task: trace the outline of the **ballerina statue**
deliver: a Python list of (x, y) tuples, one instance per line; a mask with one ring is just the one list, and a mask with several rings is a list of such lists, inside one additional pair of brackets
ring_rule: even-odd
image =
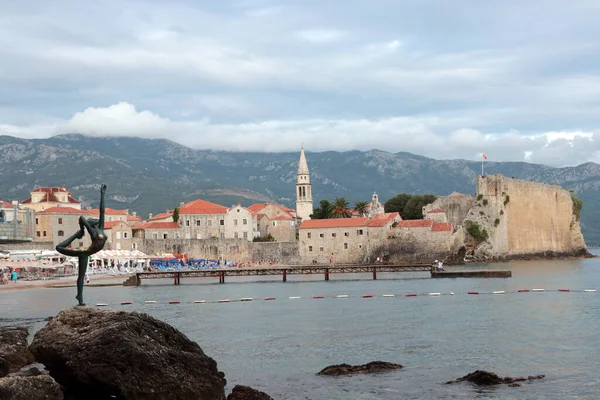
[[(83, 216), (79, 216), (79, 222), (80, 230), (67, 239), (56, 246), (56, 250), (60, 253), (69, 256), (78, 257), (78, 265), (77, 294), (76, 298), (80, 306), (84, 306), (83, 297), (83, 287), (90, 256), (102, 250), (106, 242), (107, 237), (103, 230), (104, 226), (105, 207), (104, 202), (105, 193), (107, 186), (103, 183), (100, 190), (101, 196), (99, 210), (99, 219), (86, 218)], [(86, 229), (91, 238), (91, 243), (89, 247), (85, 249), (72, 249), (67, 247), (75, 240), (84, 238)]]

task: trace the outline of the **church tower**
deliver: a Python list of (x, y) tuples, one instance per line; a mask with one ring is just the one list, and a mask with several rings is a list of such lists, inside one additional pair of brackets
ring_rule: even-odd
[(296, 213), (298, 218), (302, 218), (304, 220), (309, 220), (310, 216), (313, 212), (313, 205), (309, 169), (305, 154), (302, 147), (299, 163), (297, 175), (296, 194), (297, 198), (296, 205)]

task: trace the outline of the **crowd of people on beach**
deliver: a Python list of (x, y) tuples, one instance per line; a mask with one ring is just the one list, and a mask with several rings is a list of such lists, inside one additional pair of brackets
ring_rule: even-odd
[(2, 274), (2, 284), (6, 284), (5, 285), (9, 283), (9, 281), (12, 282), (16, 283), (19, 278), (18, 274), (16, 270), (8, 271), (3, 269)]

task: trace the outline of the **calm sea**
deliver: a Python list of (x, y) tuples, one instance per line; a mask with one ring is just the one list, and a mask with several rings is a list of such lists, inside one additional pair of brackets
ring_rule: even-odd
[[(206, 353), (217, 360), (219, 369), (225, 372), (229, 389), (237, 384), (248, 385), (268, 393), (276, 399), (543, 399), (600, 398), (598, 380), (600, 373), (600, 259), (518, 262), (485, 266), (491, 268), (511, 268), (514, 276), (508, 279), (429, 279), (426, 274), (380, 274), (375, 282), (367, 275), (333, 275), (328, 283), (317, 276), (311, 278), (289, 276), (286, 284), (275, 278), (230, 278), (223, 286), (208, 279), (186, 280), (177, 288), (168, 281), (148, 283), (136, 288), (123, 287), (85, 288), (87, 304), (110, 303), (109, 309), (142, 311), (168, 322), (199, 343)], [(0, 324), (25, 325), (35, 330), (44, 325), (42, 319), (74, 304), (75, 288), (0, 291)], [(460, 377), (477, 369), (486, 369), (502, 375), (515, 376), (545, 374), (547, 378), (515, 388), (478, 389), (469, 384), (446, 385), (442, 382)], [(375, 360), (402, 363), (405, 369), (382, 374), (334, 378), (316, 376), (317, 372), (326, 366), (341, 363), (360, 364)], [(220, 299), (238, 299), (252, 296), (253, 302), (212, 303)], [(490, 292), (506, 290), (506, 295), (467, 295), (468, 291)], [(545, 289), (545, 292), (513, 293), (519, 289)], [(421, 296), (430, 292), (442, 292), (441, 297)], [(181, 305), (168, 305), (169, 300), (181, 300)], [(120, 302), (131, 300), (133, 305), (121, 307)], [(598, 289), (598, 293), (585, 293), (584, 289)], [(404, 297), (408, 293), (419, 293), (419, 297)], [(276, 301), (263, 301), (264, 297), (277, 297)], [(196, 300), (206, 300), (208, 304), (192, 304)], [(557, 292), (565, 288), (582, 292)], [(394, 298), (383, 298), (383, 294), (396, 294)], [(157, 304), (143, 304), (147, 300), (156, 300)], [(374, 294), (373, 298), (361, 298), (366, 294)], [(312, 296), (327, 296), (321, 300)]]

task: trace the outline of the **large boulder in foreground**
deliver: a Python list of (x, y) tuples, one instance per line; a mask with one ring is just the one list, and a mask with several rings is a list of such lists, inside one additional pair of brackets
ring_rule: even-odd
[(199, 346), (173, 327), (146, 314), (98, 310), (85, 307), (78, 307), (62, 311), (36, 334), (30, 348), (38, 362), (43, 363), (50, 374), (63, 387), (66, 398), (104, 399), (113, 396), (118, 399), (166, 399), (225, 400), (224, 387), (226, 383), (223, 373), (218, 371), (216, 362), (205, 354)]
[(362, 365), (354, 366), (347, 364), (334, 365), (325, 368), (318, 373), (318, 375), (331, 375), (336, 376), (354, 374), (361, 374), (383, 372), (400, 369), (403, 368), (403, 365), (380, 361), (375, 361)]
[(23, 400), (61, 400), (65, 398), (59, 385), (48, 375), (41, 374), (36, 376), (9, 376), (4, 378), (0, 378), (0, 399)]
[(15, 328), (9, 327), (7, 328), (0, 328), (0, 377), (6, 376), (11, 372), (19, 371), (24, 366), (34, 363), (35, 361), (34, 357), (28, 349), (28, 343), (27, 339), (28, 335), (28, 330), (25, 328)]
[(514, 378), (510, 377), (501, 377), (494, 373), (482, 370), (478, 370), (454, 381), (445, 382), (448, 384), (452, 384), (464, 382), (469, 382), (481, 386), (491, 386), (505, 384), (512, 386), (520, 386), (518, 382), (531, 381), (541, 379), (545, 377), (544, 375)]
[(238, 385), (233, 388), (232, 393), (228, 395), (227, 400), (275, 400), (265, 393), (254, 389), (250, 387)]

